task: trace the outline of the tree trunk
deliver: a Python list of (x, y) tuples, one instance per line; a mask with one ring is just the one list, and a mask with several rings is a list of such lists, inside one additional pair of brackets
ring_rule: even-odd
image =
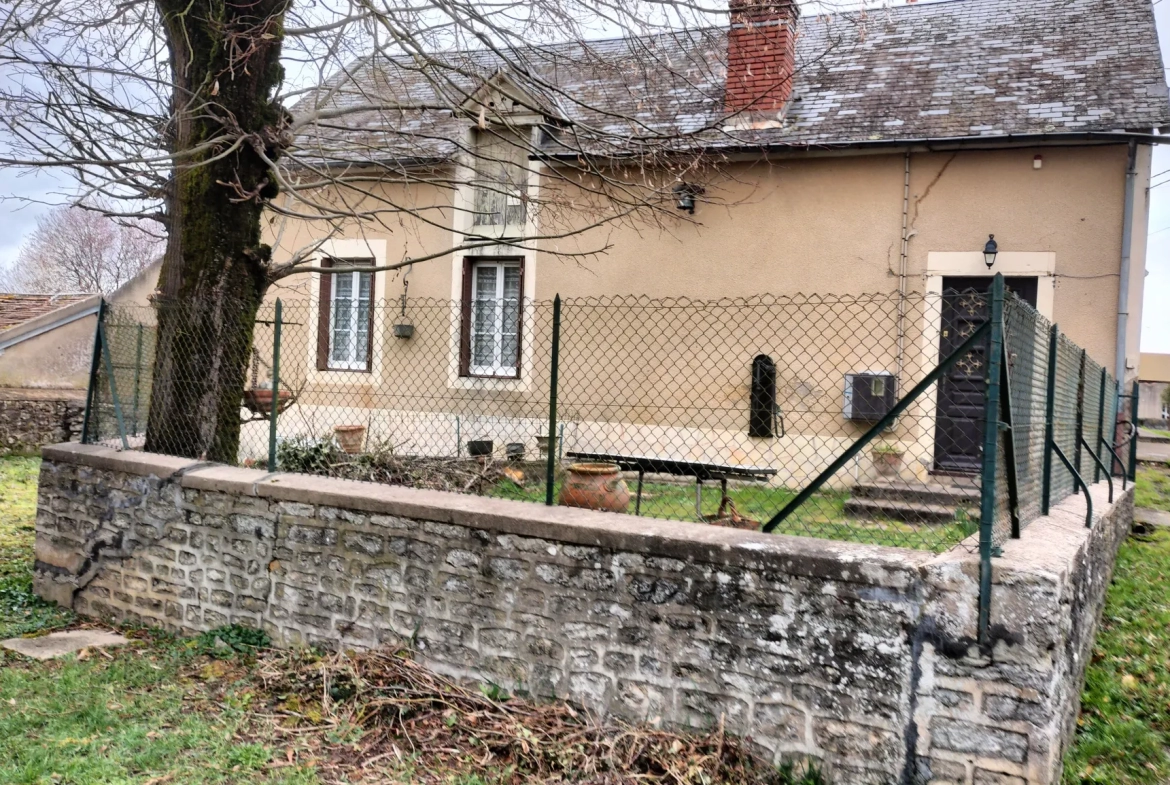
[[(167, 32), (173, 78), (173, 125), (168, 130), (168, 148), (181, 154), (224, 136), (227, 140), (191, 156), (178, 158), (166, 198), (169, 230), (156, 301), (158, 324), (156, 364), (146, 439), (148, 451), (233, 463), (238, 457), (241, 405), (252, 344), (255, 317), (266, 288), (270, 249), (261, 242), (261, 216), (265, 205), (278, 192), (261, 153), (274, 162), (283, 150), (287, 113), (268, 97), (283, 78), (279, 60), (285, 0), (155, 0)], [(224, 156), (238, 139), (241, 144)]]

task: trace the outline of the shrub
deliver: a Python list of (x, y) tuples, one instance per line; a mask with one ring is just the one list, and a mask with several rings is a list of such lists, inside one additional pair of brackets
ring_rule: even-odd
[(312, 474), (330, 474), (336, 464), (346, 459), (345, 454), (332, 436), (315, 437), (304, 435), (298, 435), (278, 441), (276, 454), (278, 467), (281, 471)]

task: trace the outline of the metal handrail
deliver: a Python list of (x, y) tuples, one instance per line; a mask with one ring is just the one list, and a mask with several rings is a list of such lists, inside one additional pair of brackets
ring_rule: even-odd
[(1092, 528), (1092, 518), (1093, 508), (1091, 496), (1088, 486), (1084, 482), (1072, 463), (1065, 455), (1057, 443), (1053, 440), (1050, 445), (1054, 452), (1060, 459), (1068, 470), (1073, 476), (1079, 488), (1083, 490), (1086, 499), (1087, 505), (1086, 528)]
[(1109, 451), (1118, 465), (1122, 467), (1121, 478), (1122, 476), (1122, 491), (1126, 490), (1128, 477), (1124, 463), (1108, 440), (1102, 438), (1102, 443)]
[(1108, 482), (1108, 502), (1112, 504), (1114, 496), (1113, 483), (1112, 478), (1101, 459), (1092, 449), (1083, 437), (1078, 437), (1079, 444), (1083, 446), (1101, 470), (1105, 472), (1106, 479)]

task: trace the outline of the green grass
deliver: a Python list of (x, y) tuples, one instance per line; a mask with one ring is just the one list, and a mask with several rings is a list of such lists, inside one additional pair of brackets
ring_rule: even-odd
[[(943, 552), (976, 531), (978, 525), (958, 518), (954, 524), (930, 524), (914, 525), (889, 519), (861, 519), (845, 515), (844, 506), (850, 497), (848, 492), (831, 490), (816, 493), (775, 529), (775, 533), (818, 537), (824, 539), (920, 549)], [(660, 519), (696, 522), (694, 485), (663, 483), (645, 483), (642, 494), (641, 515)], [(760, 484), (730, 487), (729, 494), (741, 515), (763, 524), (795, 497), (795, 492), (788, 489)], [(546, 497), (544, 483), (528, 483), (522, 487), (505, 479), (487, 491), (490, 496), (542, 503)], [(703, 498), (703, 515), (715, 516), (719, 502), (719, 485), (712, 483), (706, 487)], [(630, 483), (631, 496), (636, 488)]]
[[(1065, 760), (1065, 785), (1161, 785), (1170, 780), (1170, 530), (1158, 529), (1149, 534), (1133, 536), (1122, 545), (1087, 675), (1076, 739)], [(1138, 498), (1141, 505), (1170, 510), (1170, 478), (1165, 471), (1144, 467), (1138, 471)]]
[(73, 615), (39, 599), (32, 592), (33, 541), (37, 496), (37, 482), (40, 459), (35, 457), (8, 457), (0, 459), (0, 639), (54, 629), (71, 623)]
[[(138, 783), (273, 783), (307, 785), (318, 782), (310, 769), (266, 769), (274, 753), (252, 733), (237, 738), (248, 726), (250, 694), (246, 682), (228, 683), (212, 671), (207, 680), (194, 681), (186, 675), (202, 661), (197, 656), (209, 647), (204, 640), (180, 641), (164, 636), (135, 640), (131, 647), (112, 650), (108, 658), (98, 652), (38, 664), (7, 652), (0, 652), (0, 782), (10, 785), (74, 785)], [(0, 638), (41, 633), (73, 623), (74, 615), (36, 598), (31, 589), (38, 458), (10, 457), (0, 459)]]
[(1142, 464), (1137, 472), (1135, 487), (1135, 506), (1140, 507), (1170, 512), (1170, 466), (1158, 466), (1151, 464)]
[(132, 649), (115, 651), (110, 660), (97, 653), (80, 660), (75, 654), (51, 663), (27, 664), (11, 656), (0, 672), (0, 783), (71, 783), (280, 783), (284, 785), (309, 785), (317, 781), (311, 769), (300, 767), (268, 769), (275, 751), (246, 732), (251, 695), (247, 682), (229, 683), (216, 690), (216, 670), (209, 673), (207, 682), (194, 685), (182, 670), (195, 656), (194, 646), (165, 639), (138, 641)]

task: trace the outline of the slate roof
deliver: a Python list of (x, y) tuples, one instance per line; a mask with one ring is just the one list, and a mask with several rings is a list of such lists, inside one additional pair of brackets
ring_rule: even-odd
[(57, 295), (0, 293), (0, 331), (6, 330), (74, 303), (94, 297), (92, 294), (63, 294)]
[[(549, 152), (580, 148), (619, 153), (650, 145), (727, 147), (741, 145), (824, 145), (920, 139), (1150, 130), (1170, 124), (1170, 103), (1149, 0), (940, 0), (867, 11), (803, 17), (800, 21), (793, 98), (774, 128), (735, 131), (726, 126), (723, 99), (727, 38), (725, 29), (692, 30), (646, 37), (515, 49), (503, 54), (469, 50), (442, 55), (452, 70), (436, 69), (426, 78), (409, 64), (385, 59), (356, 71), (351, 80), (332, 79), (330, 105), (358, 106), (376, 100), (409, 100), (454, 107), (497, 71), (510, 75), (518, 86), (572, 121), (564, 132), (579, 139), (546, 140)], [(447, 110), (400, 111), (389, 121), (385, 112), (347, 115), (300, 137), (301, 147), (318, 148), (319, 157), (370, 158), (371, 150), (390, 158), (446, 157), (469, 121)]]

